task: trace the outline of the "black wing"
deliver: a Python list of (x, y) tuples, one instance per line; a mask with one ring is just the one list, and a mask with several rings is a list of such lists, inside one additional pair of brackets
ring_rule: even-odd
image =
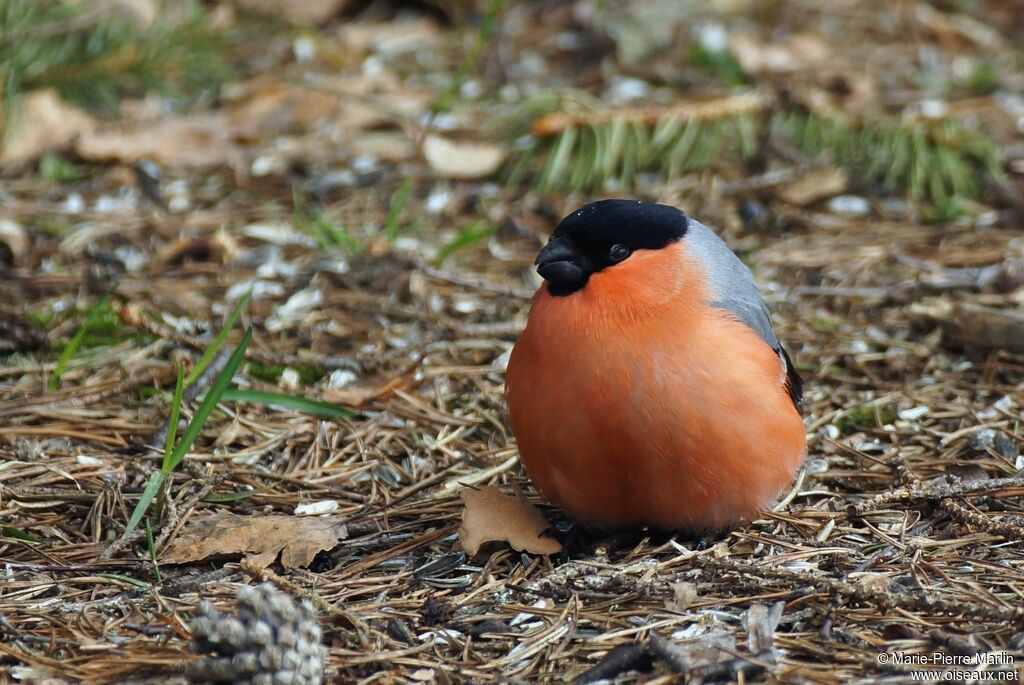
[(803, 381), (791, 359), (785, 349), (780, 344), (777, 350), (785, 365), (786, 369), (786, 374), (785, 387), (798, 412), (802, 412), (803, 386)]

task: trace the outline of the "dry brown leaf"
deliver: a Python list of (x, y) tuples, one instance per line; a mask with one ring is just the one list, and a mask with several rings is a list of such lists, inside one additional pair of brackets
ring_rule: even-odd
[(424, 93), (407, 89), (395, 78), (350, 77), (325, 80), (312, 87), (265, 78), (255, 79), (244, 87), (245, 95), (237, 100), (228, 113), (165, 117), (124, 124), (101, 130), (88, 130), (79, 137), (75, 149), (81, 157), (93, 161), (133, 163), (144, 158), (170, 166), (205, 168), (226, 164), (237, 166), (244, 156), (242, 144), (298, 127), (305, 128), (326, 124), (347, 133), (387, 125), (422, 112), (428, 100)]
[(328, 125), (342, 131), (364, 130), (386, 126), (407, 118), (414, 118), (423, 112), (430, 101), (429, 93), (406, 86), (392, 73), (385, 71), (371, 78), (360, 75), (319, 78), (308, 84), (291, 83), (271, 78), (255, 78), (243, 87), (245, 95), (234, 104), (230, 116), (230, 124), (233, 130), (254, 134), (258, 132), (279, 132), (296, 126), (307, 127)]
[(261, 567), (268, 567), (281, 552), (281, 564), (286, 568), (308, 565), (318, 552), (335, 547), (348, 533), (343, 517), (309, 517), (217, 514), (191, 520), (172, 543), (163, 558), (166, 562), (177, 563), (196, 561), (215, 555), (243, 553), (247, 560)]
[(297, 84), (272, 79), (260, 78), (247, 84), (247, 96), (235, 103), (230, 116), (230, 125), (234, 128), (255, 132), (260, 131), (270, 132), (283, 130), (296, 125), (308, 126), (334, 117), (339, 109), (339, 97)]
[(459, 533), (461, 545), (468, 555), (476, 554), (483, 543), (495, 541), (506, 541), (515, 549), (535, 554), (555, 554), (563, 548), (557, 540), (540, 535), (549, 526), (538, 509), (524, 498), (518, 491), (513, 495), (504, 494), (496, 487), (490, 486), (479, 490), (467, 489), (461, 492), (465, 507)]
[(815, 170), (799, 177), (780, 190), (779, 195), (783, 200), (793, 205), (802, 206), (808, 205), (820, 200), (840, 194), (846, 189), (848, 181), (847, 172), (838, 168), (828, 168)]
[(746, 33), (735, 33), (730, 38), (730, 49), (746, 74), (783, 74), (806, 70), (817, 70), (829, 64), (833, 51), (823, 39), (815, 35), (804, 33), (793, 34), (775, 42), (765, 43)]
[(501, 164), (505, 156), (505, 150), (501, 147), (491, 143), (467, 141), (458, 141), (432, 134), (428, 134), (424, 139), (423, 148), (424, 157), (433, 169), (445, 177), (456, 179), (473, 179), (486, 177), (495, 172)]
[(138, 122), (100, 131), (89, 131), (80, 136), (75, 147), (77, 153), (85, 159), (93, 161), (133, 162), (144, 159), (171, 166), (208, 167), (234, 162), (240, 158), (242, 151), (233, 138), (233, 130), (225, 116), (217, 114), (170, 117), (152, 121)]
[(95, 120), (84, 111), (64, 103), (53, 89), (28, 93), (18, 109), (0, 155), (0, 166), (7, 168), (17, 167), (29, 162), (45, 153), (62, 147), (70, 143), (79, 135), (92, 131), (96, 124)]
[(351, 0), (232, 0), (234, 4), (242, 8), (268, 14), (286, 17), (299, 22), (320, 23), (326, 21), (334, 17), (350, 4)]

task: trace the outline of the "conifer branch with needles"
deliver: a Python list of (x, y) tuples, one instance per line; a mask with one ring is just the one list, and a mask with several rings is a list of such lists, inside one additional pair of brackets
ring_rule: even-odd
[(632, 188), (638, 173), (652, 173), (667, 178), (711, 167), (725, 158), (744, 160), (759, 152), (766, 141), (777, 140), (813, 159), (824, 159), (847, 170), (863, 183), (878, 184), (890, 191), (904, 192), (912, 200), (926, 200), (940, 206), (978, 197), (984, 188), (984, 177), (1002, 178), (1002, 159), (998, 146), (984, 134), (950, 118), (936, 119), (879, 114), (852, 118), (839, 111), (812, 109), (791, 102), (781, 103), (754, 91), (701, 102), (686, 102), (662, 107), (608, 108), (584, 92), (544, 93), (528, 100), (506, 123), (506, 135), (516, 142), (505, 173), (510, 183), (528, 181), (541, 190), (596, 191), (612, 187)]
[(724, 150), (732, 150), (747, 157), (758, 150), (759, 113), (768, 103), (759, 95), (750, 93), (703, 102), (660, 107), (606, 109), (595, 99), (578, 91), (537, 96), (510, 118), (506, 131), (522, 148), (512, 155), (507, 178), (512, 182), (521, 181), (530, 173), (534, 159), (540, 158), (540, 171), (533, 175), (534, 184), (542, 190), (599, 190), (611, 182), (627, 189), (632, 186), (637, 173), (652, 172), (670, 177), (707, 167)]
[(138, 20), (114, 2), (67, 2), (62, 0), (0, 1), (0, 92), (3, 104), (0, 123), (7, 118), (20, 95), (34, 89), (53, 87), (66, 99), (104, 113), (114, 113), (122, 97), (141, 95), (150, 91), (183, 97), (216, 87), (230, 76), (230, 68), (225, 58), (226, 40), (222, 30), (213, 26), (201, 4), (193, 0), (176, 7), (174, 14), (161, 11), (150, 26), (141, 26)]
[(779, 135), (808, 156), (828, 155), (833, 163), (855, 173), (865, 182), (881, 184), (888, 191), (903, 191), (913, 200), (926, 199), (939, 206), (952, 201), (978, 198), (983, 188), (981, 171), (996, 179), (1002, 178), (1002, 159), (998, 146), (981, 132), (972, 130), (952, 118), (932, 119), (875, 115), (855, 120), (836, 112), (822, 113), (791, 110), (778, 112), (772, 121), (773, 135)]

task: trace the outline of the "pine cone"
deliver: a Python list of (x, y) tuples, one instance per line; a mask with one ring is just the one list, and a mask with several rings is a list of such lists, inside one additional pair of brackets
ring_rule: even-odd
[(321, 644), (321, 631), (312, 605), (304, 599), (299, 605), (288, 595), (275, 590), (271, 584), (265, 583), (255, 587), (243, 587), (238, 592), (234, 616), (222, 614), (207, 601), (201, 602), (191, 625), (192, 638), (191, 650), (204, 656), (189, 665), (186, 673), (193, 684), (241, 685), (322, 685), (325, 666), (325, 651)]

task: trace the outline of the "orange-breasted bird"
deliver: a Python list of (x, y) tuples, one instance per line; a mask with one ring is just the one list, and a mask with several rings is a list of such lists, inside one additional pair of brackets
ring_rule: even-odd
[(579, 522), (601, 528), (652, 527), (698, 533), (718, 532), (752, 518), (775, 501), (791, 483), (807, 449), (801, 413), (802, 381), (774, 332), (768, 310), (746, 265), (707, 227), (672, 206), (624, 200), (603, 200), (585, 206), (564, 218), (535, 261), (544, 282), (532, 300), (527, 325), (511, 352), (506, 375), (506, 392), (510, 421), (524, 466), (540, 492)]

